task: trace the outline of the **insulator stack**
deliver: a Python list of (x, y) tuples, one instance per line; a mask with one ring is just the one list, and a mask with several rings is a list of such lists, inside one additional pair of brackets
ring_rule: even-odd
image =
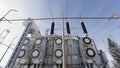
[(67, 33), (70, 34), (71, 33), (70, 30), (69, 22), (66, 23)]
[(54, 26), (55, 26), (54, 22), (52, 22), (50, 34), (54, 34)]

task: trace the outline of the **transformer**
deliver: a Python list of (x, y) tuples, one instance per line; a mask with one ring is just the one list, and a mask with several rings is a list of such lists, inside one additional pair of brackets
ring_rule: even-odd
[[(63, 52), (63, 39), (64, 39), (65, 55), (66, 64), (67, 68), (109, 68), (107, 57), (106, 57), (104, 52), (102, 50), (98, 50), (93, 39), (89, 37), (85, 26), (83, 21), (81, 24), (83, 29), (84, 35), (83, 37), (79, 37), (78, 35), (72, 36), (70, 30), (69, 22), (66, 23), (67, 30), (67, 34), (63, 36), (55, 34), (54, 33), (54, 28), (55, 24), (56, 23), (52, 22), (50, 33), (50, 35), (45, 36), (41, 36), (41, 33), (40, 35), (37, 28), (38, 27), (34, 28), (35, 24), (31, 24), (34, 22), (30, 20), (28, 24), (27, 23), (26, 28), (14, 51), (7, 65), (6, 64), (6, 68), (63, 68)], [(31, 34), (31, 37), (28, 37), (28, 34)]]

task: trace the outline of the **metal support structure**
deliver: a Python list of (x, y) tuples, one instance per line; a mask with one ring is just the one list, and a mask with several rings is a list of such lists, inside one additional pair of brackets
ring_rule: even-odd
[(120, 17), (114, 12), (109, 8), (107, 7), (104, 8), (100, 10), (106, 10), (111, 13), (112, 13), (112, 14), (111, 18), (107, 19), (109, 20), (113, 18), (114, 17), (119, 18), (117, 19), (120, 23)]
[(18, 10), (10, 9), (0, 20), (0, 22), (5, 18), (5, 20), (9, 22), (10, 21), (6, 19), (5, 17), (12, 11), (18, 12), (16, 11)]
[(0, 63), (4, 57), (9, 49), (13, 42), (17, 37), (16, 37), (14, 38), (13, 39), (9, 45), (7, 49), (4, 54), (0, 60)]
[(19, 41), (13, 53), (12, 54), (12, 55), (9, 61), (6, 66), (6, 68), (13, 68), (14, 65), (17, 59), (18, 55), (20, 51), (24, 41), (32, 25), (32, 21), (29, 22), (28, 20), (29, 23), (27, 24), (26, 29), (25, 29), (23, 34), (22, 35), (22, 36)]
[[(3, 46), (9, 47), (9, 46), (5, 44), (0, 42), (0, 44), (5, 45)], [(10, 49), (14, 50), (14, 48), (10, 47)]]
[(65, 49), (65, 44), (64, 31), (64, 20), (63, 9), (62, 11), (62, 45), (63, 57), (63, 68), (67, 68), (66, 65), (66, 55), (65, 52), (66, 54)]

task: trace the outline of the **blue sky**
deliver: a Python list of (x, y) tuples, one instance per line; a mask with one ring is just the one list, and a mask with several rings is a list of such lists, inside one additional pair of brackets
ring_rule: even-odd
[[(8, 19), (12, 19), (27, 18), (29, 17), (34, 18), (38, 18), (55, 17), (61, 17), (61, 10), (63, 7), (64, 16), (69, 16), (94, 17), (105, 17), (112, 16), (112, 12), (111, 14), (108, 10), (101, 10), (100, 12), (100, 9), (107, 7), (108, 7), (113, 11), (119, 16), (120, 16), (120, 10), (119, 3), (120, 5), (120, 0), (11, 0), (0, 0), (0, 19), (9, 9), (13, 9), (18, 10), (18, 12), (14, 12), (8, 13), (10, 14), (5, 17)], [(110, 21), (104, 20), (98, 20), (94, 19), (90, 20), (68, 20), (68, 19), (64, 21), (67, 22), (67, 20), (70, 24), (71, 28), (80, 28), (76, 30), (71, 30), (72, 32), (72, 34), (78, 34), (81, 38), (83, 35), (83, 33), (80, 24), (81, 21), (84, 21), (88, 30), (89, 36), (94, 39), (95, 42), (98, 48), (99, 49), (103, 49), (101, 50), (107, 51), (107, 37), (109, 37), (111, 38), (120, 44), (120, 35), (119, 37), (120, 29), (120, 21), (116, 20), (108, 20)], [(17, 41), (22, 33), (23, 29), (24, 31), (24, 25), (23, 27), (22, 22), (11, 22), (14, 24), (10, 24), (6, 22), (1, 22), (0, 25), (0, 33), (4, 30), (8, 28), (9, 28), (11, 32), (9, 33), (7, 37), (4, 41), (5, 44), (9, 45), (8, 38), (10, 42), (14, 37), (18, 36), (18, 37), (15, 42), (17, 42)], [(41, 34), (44, 35), (47, 28), (50, 28), (51, 23), (53, 20), (48, 20), (46, 21), (35, 21), (40, 30)], [(55, 28), (61, 28), (61, 20), (54, 20), (55, 24), (56, 25)], [(0, 44), (0, 54), (3, 54), (6, 48), (4, 45)], [(7, 62), (6, 58), (4, 58), (4, 62), (3, 60), (1, 64), (0, 62), (0, 66), (3, 65), (3, 66), (6, 64), (2, 64)], [(8, 58), (8, 57), (12, 51), (13, 50), (10, 50), (6, 57)], [(61, 31), (56, 31), (56, 33), (59, 33)], [(15, 46), (14, 44), (13, 48)]]

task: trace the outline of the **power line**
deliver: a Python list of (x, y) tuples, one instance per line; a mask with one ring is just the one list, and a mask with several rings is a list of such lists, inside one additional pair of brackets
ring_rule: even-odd
[[(57, 20), (68, 19), (120, 19), (120, 18), (116, 17), (111, 17), (113, 18), (109, 17), (63, 17), (65, 18), (59, 17), (55, 17), (57, 18), (31, 18), (31, 20), (50, 20), (57, 19), (55, 20), (59, 19)], [(29, 19), (24, 19), (26, 18), (22, 19), (7, 19), (10, 21), (24, 21)], [(1, 20), (4, 21), (8, 21), (6, 20)]]
[[(52, 4), (51, 0), (46, 1), (48, 2), (47, 7), (48, 5), (49, 14), (50, 12), (52, 19), (53, 17), (53, 12), (52, 14), (53, 11), (52, 6), (51, 2)], [(54, 19), (53, 20), (54, 22)]]
[[(81, 17), (84, 12), (86, 7), (86, 0), (84, 0), (84, 4), (82, 9), (80, 13), (80, 15)], [(82, 0), (81, 1), (82, 3)]]

